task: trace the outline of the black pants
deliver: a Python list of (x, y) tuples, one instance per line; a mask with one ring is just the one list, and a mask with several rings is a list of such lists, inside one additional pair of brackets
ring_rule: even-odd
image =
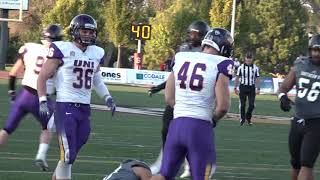
[(164, 146), (166, 141), (167, 133), (168, 135), (168, 130), (170, 123), (173, 118), (173, 111), (174, 109), (172, 107), (168, 106), (166, 106), (162, 119), (163, 123), (162, 129), (161, 134), (162, 132), (162, 136), (163, 148)]
[(319, 141), (320, 137), (320, 118), (316, 119), (311, 119), (303, 121), (298, 121), (300, 119), (294, 118), (291, 123), (291, 127), (289, 135), (289, 149), (291, 157), (291, 164), (294, 169), (300, 169), (302, 165), (303, 167), (313, 168), (320, 151), (320, 145)]
[[(255, 99), (256, 94), (255, 90), (255, 86), (250, 86), (240, 85), (239, 89), (240, 105), (241, 121), (243, 121), (247, 120), (249, 124), (251, 122), (252, 112), (253, 112)], [(248, 108), (246, 113), (246, 102), (248, 98)]]

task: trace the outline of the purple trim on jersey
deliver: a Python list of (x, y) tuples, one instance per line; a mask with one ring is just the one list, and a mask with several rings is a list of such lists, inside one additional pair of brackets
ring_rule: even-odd
[(98, 64), (103, 65), (105, 61), (105, 56), (104, 56), (100, 59), (100, 63)]
[(232, 79), (232, 74), (229, 73), (233, 71), (232, 70), (232, 69), (230, 70), (229, 68), (228, 70), (228, 66), (230, 68), (230, 64), (231, 66), (231, 68), (233, 68), (234, 64), (235, 63), (231, 60), (229, 59), (225, 59), (227, 60), (224, 60), (217, 65), (219, 73), (221, 73), (225, 75), (231, 79)]
[(47, 57), (49, 59), (53, 59), (53, 58), (57, 59), (61, 59), (61, 62), (64, 56), (60, 49), (53, 43), (51, 43), (50, 46), (49, 51), (52, 49), (53, 49), (53, 51), (51, 55), (50, 51)]

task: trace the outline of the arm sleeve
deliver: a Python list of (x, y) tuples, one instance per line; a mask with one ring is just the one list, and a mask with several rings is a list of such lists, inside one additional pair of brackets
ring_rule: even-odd
[(221, 62), (217, 65), (219, 73), (223, 74), (230, 78), (231, 80), (234, 73), (234, 64), (232, 60), (226, 59), (228, 60), (225, 60)]
[(258, 77), (260, 77), (259, 69), (260, 68), (256, 67), (256, 72), (255, 76)]
[(107, 87), (103, 82), (102, 80), (101, 71), (97, 71), (99, 72), (94, 73), (93, 80), (93, 87), (95, 91), (96, 91), (99, 96), (99, 97), (104, 98), (108, 96), (110, 96), (110, 94)]

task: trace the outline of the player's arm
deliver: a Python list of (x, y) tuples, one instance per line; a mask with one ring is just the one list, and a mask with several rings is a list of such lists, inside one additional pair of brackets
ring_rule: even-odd
[(40, 73), (38, 77), (37, 84), (37, 88), (39, 99), (39, 101), (46, 101), (46, 94), (47, 90), (46, 83), (47, 80), (54, 75), (59, 66), (61, 62), (61, 60), (59, 59), (52, 58), (50, 59), (49, 59), (44, 63), (42, 68), (41, 69)]
[(230, 106), (230, 99), (229, 86), (229, 82), (230, 78), (227, 76), (223, 74), (219, 74), (218, 80), (217, 80), (215, 88), (216, 104), (215, 110), (213, 116), (213, 120), (216, 122), (222, 118), (228, 111)]
[(260, 75), (258, 67), (257, 70), (255, 74), (256, 79), (255, 79), (256, 93), (256, 94), (260, 94), (260, 81), (261, 83)]
[(291, 105), (294, 103), (288, 98), (287, 93), (294, 87), (296, 79), (296, 74), (295, 69), (293, 66), (290, 70), (289, 74), (286, 77), (280, 86), (278, 92), (278, 98), (280, 101), (280, 108), (284, 111), (290, 111), (291, 107)]
[(24, 55), (26, 51), (25, 47), (23, 45), (19, 50), (18, 57), (17, 55), (16, 61), (9, 73), (9, 88), (8, 93), (11, 97), (12, 102), (15, 98), (15, 91), (16, 77), (18, 74), (18, 73), (23, 71), (25, 66), (23, 61)]
[(100, 70), (100, 66), (98, 66), (97, 70), (94, 74), (93, 79), (93, 89), (95, 90), (99, 97), (101, 97), (105, 102), (108, 107), (111, 108), (112, 117), (114, 115), (116, 108), (116, 106), (110, 93), (107, 87), (102, 80), (102, 78)]
[(149, 89), (148, 92), (148, 93), (151, 97), (151, 95), (157, 93), (162, 90), (165, 89), (166, 85), (166, 81), (162, 83)]
[(134, 171), (135, 175), (139, 177), (140, 180), (150, 180), (150, 179), (152, 176), (150, 171), (143, 167), (140, 167), (136, 166), (138, 167), (133, 167), (132, 170)]
[(241, 73), (240, 68), (241, 70), (241, 66), (239, 67), (238, 67), (235, 79), (234, 84), (234, 92), (237, 96), (239, 93), (238, 87), (239, 83), (239, 78)]
[(165, 89), (165, 100), (168, 105), (172, 107), (174, 107), (175, 103), (175, 83), (174, 74), (175, 73), (171, 72), (168, 78)]

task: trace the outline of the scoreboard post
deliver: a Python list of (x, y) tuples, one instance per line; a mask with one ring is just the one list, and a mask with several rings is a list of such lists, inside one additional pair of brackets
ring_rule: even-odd
[(136, 24), (132, 23), (130, 29), (130, 39), (133, 40), (137, 40), (138, 42), (137, 54), (136, 52), (134, 55), (134, 69), (141, 69), (142, 67), (142, 55), (141, 48), (142, 40), (150, 40), (151, 38), (151, 32), (152, 28), (151, 25), (139, 23), (140, 24)]

